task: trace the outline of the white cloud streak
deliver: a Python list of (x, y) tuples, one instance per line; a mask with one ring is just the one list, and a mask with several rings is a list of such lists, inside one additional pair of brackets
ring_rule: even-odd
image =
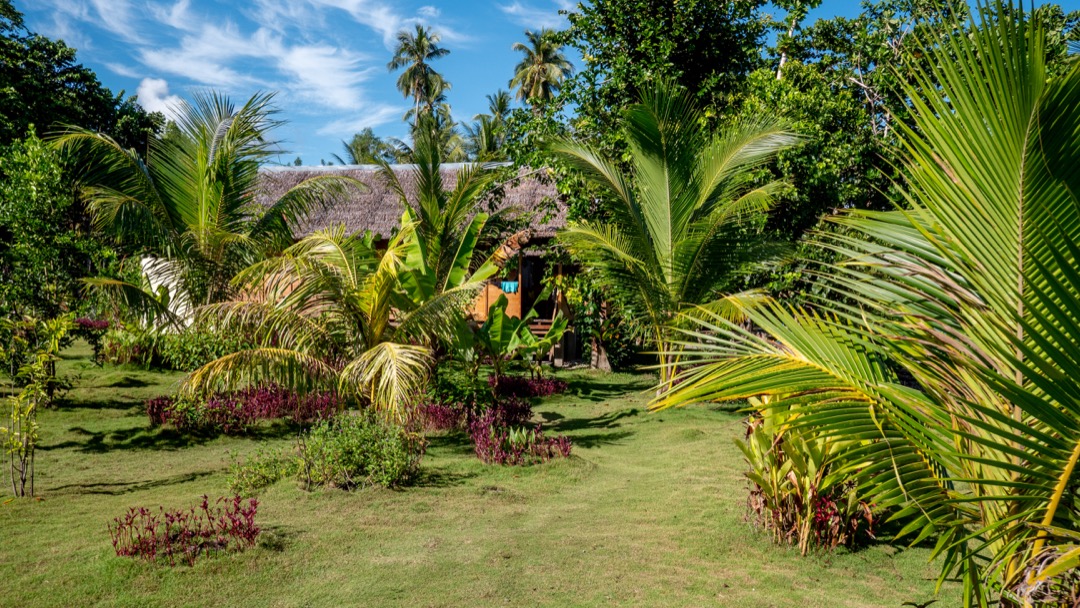
[(561, 29), (567, 27), (568, 22), (565, 16), (559, 14), (559, 10), (572, 10), (576, 4), (565, 0), (556, 0), (545, 4), (544, 8), (519, 0), (515, 0), (509, 4), (498, 4), (499, 9), (513, 21), (523, 27), (533, 30), (544, 28)]

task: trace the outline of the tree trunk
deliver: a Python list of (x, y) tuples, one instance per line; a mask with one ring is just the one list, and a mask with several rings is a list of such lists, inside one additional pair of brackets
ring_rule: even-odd
[(612, 371), (607, 355), (606, 351), (600, 342), (594, 337), (591, 341), (591, 359), (590, 364), (592, 368), (608, 372)]
[[(776, 75), (777, 80), (782, 80), (782, 71), (787, 59), (787, 54), (786, 50), (782, 50)], [(785, 46), (790, 40), (796, 25), (796, 21), (793, 19), (789, 27), (786, 38), (783, 42)]]

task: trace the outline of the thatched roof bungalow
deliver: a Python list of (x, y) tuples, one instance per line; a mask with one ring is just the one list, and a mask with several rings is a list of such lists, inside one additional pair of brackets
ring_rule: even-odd
[[(400, 199), (380, 173), (378, 165), (349, 165), (345, 166), (299, 166), (267, 167), (262, 170), (256, 202), (269, 205), (294, 186), (309, 178), (328, 174), (343, 175), (354, 178), (367, 185), (366, 189), (349, 189), (347, 197), (326, 209), (313, 213), (300, 225), (293, 228), (297, 237), (307, 236), (315, 231), (336, 225), (343, 225), (349, 233), (369, 231), (385, 238), (397, 228), (404, 210)], [(485, 205), (514, 217), (524, 216), (528, 221), (530, 235), (527, 243), (520, 243), (531, 251), (543, 248), (566, 223), (566, 207), (559, 199), (553, 183), (543, 180), (540, 172), (523, 170), (517, 177), (504, 184)], [(503, 294), (507, 296), (510, 314), (519, 316), (535, 304), (542, 318), (550, 319), (554, 311), (555, 302), (536, 302), (544, 272), (544, 259), (534, 255), (520, 255), (515, 270), (511, 269), (510, 276), (491, 281), (474, 306), (474, 316), (485, 318), (488, 306)], [(416, 184), (412, 165), (392, 165), (410, 200), (415, 200)], [(443, 164), (441, 169), (445, 189), (452, 189), (463, 164)]]
[[(269, 206), (291, 188), (309, 178), (329, 174), (349, 176), (369, 186), (365, 190), (350, 189), (348, 196), (330, 208), (313, 214), (301, 225), (296, 227), (296, 236), (302, 237), (333, 225), (344, 225), (350, 233), (369, 231), (387, 237), (397, 228), (403, 211), (399, 198), (379, 172), (378, 165), (349, 165), (345, 166), (303, 166), (265, 167), (262, 172), (259, 189), (255, 201)], [(553, 237), (556, 231), (566, 224), (566, 207), (558, 202), (556, 189), (553, 184), (543, 181), (538, 171), (522, 171), (518, 177), (505, 184), (491, 203), (511, 214), (533, 214), (532, 237), (539, 241)], [(415, 199), (416, 185), (412, 165), (392, 165), (410, 200)], [(452, 189), (463, 164), (445, 164), (441, 167), (445, 190)]]

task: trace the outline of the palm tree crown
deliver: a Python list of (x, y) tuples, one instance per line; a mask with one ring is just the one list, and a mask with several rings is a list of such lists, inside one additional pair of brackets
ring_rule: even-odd
[(229, 296), (229, 280), (240, 269), (293, 243), (291, 226), (313, 207), (329, 204), (346, 187), (358, 181), (338, 176), (321, 176), (299, 184), (267, 207), (254, 204), (259, 167), (270, 157), (281, 152), (267, 134), (278, 123), (270, 94), (255, 94), (240, 109), (224, 97), (212, 92), (195, 94), (193, 101), (179, 104), (175, 131), (151, 141), (146, 159), (136, 151), (125, 149), (107, 135), (73, 127), (55, 140), (56, 147), (70, 154), (81, 170), (79, 178), (97, 229), (113, 233), (131, 247), (140, 247), (162, 262), (162, 272), (171, 273), (193, 303), (219, 301)]
[(494, 123), (500, 125), (504, 124), (510, 116), (511, 108), (510, 110), (511, 97), (509, 92), (499, 89), (496, 93), (487, 95), (486, 98), (488, 102), (488, 112), (492, 118)]
[(450, 51), (439, 46), (440, 36), (422, 25), (417, 24), (413, 33), (403, 29), (397, 36), (397, 44), (393, 57), (387, 66), (390, 71), (404, 69), (397, 81), (397, 87), (406, 98), (412, 97), (415, 101), (414, 115), (418, 118), (421, 104), (429, 105), (429, 113), (436, 102), (436, 98), (449, 88), (449, 84), (430, 65), (431, 61), (448, 55)]
[(554, 98), (566, 77), (574, 70), (573, 65), (565, 56), (553, 30), (545, 28), (537, 32), (525, 31), (529, 44), (519, 43), (512, 44), (512, 49), (524, 53), (524, 57), (515, 68), (515, 74), (509, 85), (512, 89), (517, 88), (517, 99), (535, 104), (548, 101)]
[(770, 119), (738, 124), (719, 137), (710, 134), (701, 127), (700, 112), (687, 92), (666, 81), (624, 112), (623, 128), (629, 147), (629, 172), (625, 172), (589, 147), (569, 142), (556, 143), (554, 151), (582, 171), (583, 175), (610, 196), (610, 221), (585, 220), (573, 223), (558, 236), (568, 249), (588, 266), (597, 270), (603, 283), (612, 289), (612, 295), (632, 318), (643, 319), (642, 328), (661, 350), (667, 341), (672, 321), (687, 307), (713, 301), (734, 286), (732, 278), (750, 262), (767, 256), (771, 246), (755, 237), (753, 226), (769, 206), (780, 183), (754, 184), (752, 173), (781, 149), (798, 140), (780, 122)]

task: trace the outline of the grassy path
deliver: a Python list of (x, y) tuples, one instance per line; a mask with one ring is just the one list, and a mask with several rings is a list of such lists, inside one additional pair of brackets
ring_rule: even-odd
[[(61, 371), (82, 375), (68, 405), (41, 416), (45, 447), (38, 458), (40, 501), (11, 501), (0, 504), (0, 580), (4, 580), (3, 606), (583, 606), (891, 607), (932, 597), (934, 568), (926, 564), (927, 550), (879, 546), (856, 552), (804, 558), (759, 536), (742, 521), (745, 496), (741, 458), (731, 441), (742, 429), (737, 415), (704, 409), (649, 414), (644, 411), (647, 378), (578, 372), (568, 375), (573, 391), (536, 407), (550, 431), (570, 434), (576, 445), (573, 459), (527, 468), (486, 467), (476, 460), (463, 436), (433, 437), (420, 485), (403, 490), (301, 492), (290, 482), (281, 482), (262, 495), (258, 521), (267, 530), (261, 546), (244, 554), (201, 561), (193, 568), (161, 568), (114, 557), (105, 524), (132, 505), (182, 507), (227, 492), (226, 471), (233, 458), (256, 449), (260, 441), (283, 445), (292, 441), (286, 428), (264, 428), (263, 437), (198, 441), (148, 427), (139, 405), (144, 398), (164, 392), (179, 376), (130, 370), (96, 370), (76, 351)], [(937, 607), (955, 601), (950, 588)]]

